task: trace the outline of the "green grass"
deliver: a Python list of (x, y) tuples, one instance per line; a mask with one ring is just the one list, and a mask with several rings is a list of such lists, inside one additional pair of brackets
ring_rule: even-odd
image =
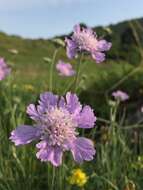
[[(57, 190), (74, 190), (78, 189), (85, 190), (142, 190), (143, 186), (143, 181), (142, 177), (143, 173), (143, 150), (142, 123), (138, 122), (143, 118), (140, 109), (142, 104), (143, 86), (143, 67), (141, 65), (138, 71), (128, 77), (125, 81), (121, 82), (128, 74), (136, 69), (138, 65), (134, 65), (124, 60), (108, 60), (101, 64), (97, 64), (88, 57), (83, 58), (80, 70), (80, 81), (78, 85), (78, 94), (82, 103), (92, 105), (98, 118), (96, 128), (89, 130), (79, 132), (92, 139), (95, 143), (97, 153), (95, 159), (91, 162), (85, 162), (79, 165), (74, 162), (71, 155), (67, 153), (64, 158), (64, 164), (60, 167), (54, 170), (50, 164), (46, 163), (42, 163), (36, 159), (35, 153), (36, 153), (35, 143), (19, 147), (15, 147), (9, 140), (10, 132), (20, 124), (32, 124), (25, 111), (28, 104), (37, 102), (40, 93), (49, 90), (50, 86), (50, 75), (51, 63), (44, 61), (43, 57), (53, 58), (54, 51), (57, 46), (48, 40), (26, 40), (16, 37), (11, 37), (1, 33), (0, 36), (0, 56), (4, 57), (12, 69), (11, 76), (5, 80), (0, 82), (0, 89), (1, 93), (0, 100), (0, 190)], [(65, 78), (58, 75), (54, 64), (53, 79), (53, 92), (64, 95), (70, 84), (74, 81), (74, 77)], [(68, 178), (73, 168), (81, 168), (89, 176), (87, 184), (82, 188), (77, 187), (68, 183)], [(131, 99), (126, 103), (121, 103), (119, 107), (112, 102), (111, 92), (117, 89), (121, 89), (129, 93)], [(71, 62), (76, 70), (79, 60), (69, 61), (66, 56), (64, 47), (58, 51), (55, 64), (60, 59)], [(16, 55), (9, 52), (9, 49), (16, 49), (20, 52)], [(135, 185), (136, 189), (126, 188), (130, 184)], [(32, 85), (33, 89), (27, 89), (25, 85)]]
[[(35, 102), (37, 98), (37, 92), (34, 96), (33, 92), (22, 91), (19, 85), (19, 91), (11, 88), (11, 84), (5, 82), (1, 86), (1, 97), (0, 132), (0, 190), (28, 190), (57, 189), (62, 190), (64, 187), (67, 190), (81, 189), (77, 187), (69, 184), (67, 179), (73, 168), (82, 168), (83, 170), (89, 177), (88, 181), (84, 188), (85, 189), (90, 190), (94, 189), (121, 190), (125, 188), (129, 182), (135, 184), (138, 190), (142, 190), (143, 185), (142, 180), (142, 168), (140, 167), (132, 167), (133, 163), (136, 166), (138, 161), (138, 156), (143, 154), (142, 143), (142, 125), (139, 124), (133, 125), (134, 123), (127, 127), (128, 124), (124, 119), (122, 125), (121, 122), (123, 115), (123, 108), (121, 105), (117, 108), (115, 103), (111, 106), (107, 105), (109, 111), (108, 116), (109, 120), (102, 120), (99, 118), (96, 128), (91, 130), (88, 133), (84, 132), (86, 136), (92, 139), (95, 143), (97, 153), (95, 159), (91, 162), (86, 162), (81, 165), (75, 164), (68, 152), (64, 158), (64, 164), (60, 167), (55, 169), (55, 176), (51, 165), (47, 163), (42, 163), (36, 159), (35, 153), (36, 153), (35, 143), (19, 147), (15, 147), (9, 140), (10, 132), (17, 126), (24, 123), (31, 124), (31, 120), (29, 120), (25, 113), (26, 106), (28, 103)], [(112, 112), (111, 117), (109, 114), (111, 110)], [(117, 115), (115, 114), (117, 109), (118, 109)], [(143, 164), (141, 161), (139, 166)], [(53, 188), (52, 185), (52, 180), (53, 182)]]

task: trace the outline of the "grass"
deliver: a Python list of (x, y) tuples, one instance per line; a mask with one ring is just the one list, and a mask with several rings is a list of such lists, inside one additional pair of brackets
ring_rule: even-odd
[[(122, 82), (125, 77), (137, 67), (132, 65), (125, 61), (107, 61), (100, 65), (96, 64), (87, 57), (85, 57), (82, 63), (80, 73), (80, 80), (77, 92), (82, 103), (91, 105), (94, 109), (97, 117), (97, 124), (96, 128), (89, 130), (80, 132), (94, 141), (97, 153), (95, 159), (91, 162), (85, 162), (79, 165), (74, 162), (72, 157), (68, 152), (64, 158), (64, 162), (62, 166), (55, 169), (48, 163), (42, 163), (35, 158), (36, 151), (35, 144), (18, 147), (16, 147), (9, 141), (10, 132), (19, 125), (25, 123), (32, 124), (31, 120), (27, 117), (25, 111), (28, 104), (37, 102), (40, 93), (49, 90), (50, 84), (50, 73), (51, 63), (42, 59), (46, 57), (52, 59), (56, 46), (49, 41), (37, 40), (38, 41), (28, 40), (24, 40), (20, 38), (12, 37), (8, 37), (1, 33), (0, 38), (1, 44), (0, 48), (1, 56), (5, 57), (7, 61), (12, 68), (12, 73), (10, 77), (0, 83), (0, 92), (1, 90), (0, 104), (0, 190), (41, 190), (45, 189), (50, 190), (74, 190), (78, 189), (85, 190), (142, 190), (143, 186), (143, 181), (142, 177), (143, 171), (143, 152), (142, 121), (142, 115), (140, 108), (142, 104), (143, 86), (143, 71), (142, 65), (139, 70)], [(73, 77), (69, 78), (59, 77), (54, 64), (53, 81), (53, 92), (63, 95), (73, 82)], [(69, 184), (68, 179), (73, 169), (80, 168), (88, 175), (88, 180), (84, 187), (79, 187)], [(130, 101), (118, 105), (112, 98), (110, 93), (117, 89), (122, 89), (130, 94)], [(55, 63), (59, 58), (67, 61), (64, 49), (59, 49)], [(19, 51), (18, 55), (10, 53), (9, 49), (15, 48)], [(71, 61), (75, 69), (77, 66), (77, 60)]]
[[(2, 91), (1, 98), (0, 139), (1, 143), (0, 144), (0, 190), (32, 190), (51, 189), (49, 190), (57, 189), (61, 190), (66, 187), (67, 190), (73, 189), (82, 189), (78, 187), (70, 185), (67, 180), (73, 168), (82, 168), (83, 170), (89, 177), (88, 181), (84, 188), (88, 190), (97, 189), (108, 189), (117, 190), (124, 189), (130, 183), (135, 185), (138, 190), (141, 190), (143, 186), (142, 181), (142, 161), (139, 161), (139, 156), (142, 156), (143, 149), (142, 148), (142, 124), (127, 124), (123, 118), (122, 106), (117, 107), (117, 104), (106, 105), (112, 114), (109, 116), (109, 120), (98, 120), (96, 128), (84, 134), (88, 137), (92, 138), (95, 143), (97, 153), (95, 158), (92, 162), (79, 165), (75, 164), (71, 156), (67, 154), (64, 159), (64, 164), (59, 168), (54, 171), (51, 165), (47, 163), (42, 163), (36, 159), (35, 155), (36, 151), (33, 144), (20, 147), (15, 147), (8, 139), (11, 131), (17, 126), (24, 123), (30, 124), (31, 122), (27, 117), (25, 113), (26, 105), (31, 102), (35, 102), (37, 98), (37, 93), (33, 97), (33, 92), (21, 91), (13, 92), (10, 83), (5, 83), (1, 84)], [(118, 110), (117, 115), (116, 114), (116, 109)]]

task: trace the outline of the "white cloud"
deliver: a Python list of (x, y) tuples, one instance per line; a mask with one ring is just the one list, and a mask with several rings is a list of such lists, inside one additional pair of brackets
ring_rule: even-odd
[(91, 1), (93, 0), (0, 0), (0, 10), (22, 10), (26, 8), (28, 8), (40, 6), (59, 6), (65, 4), (82, 3)]

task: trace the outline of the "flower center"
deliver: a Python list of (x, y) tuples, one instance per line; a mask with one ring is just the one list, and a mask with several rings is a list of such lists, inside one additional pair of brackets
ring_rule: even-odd
[(80, 50), (83, 50), (90, 51), (94, 49), (95, 51), (96, 47), (97, 41), (95, 37), (92, 35), (87, 34), (89, 33), (82, 32), (79, 34), (74, 34), (74, 38), (76, 42), (77, 43)]
[(48, 121), (43, 130), (43, 138), (47, 138), (46, 139), (50, 145), (55, 145), (62, 146), (64, 149), (64, 146), (68, 140), (69, 141), (75, 139), (78, 134), (76, 131), (76, 129), (77, 125), (75, 121), (73, 121), (72, 115), (67, 111), (61, 108), (55, 108), (52, 110), (45, 114), (48, 118)]

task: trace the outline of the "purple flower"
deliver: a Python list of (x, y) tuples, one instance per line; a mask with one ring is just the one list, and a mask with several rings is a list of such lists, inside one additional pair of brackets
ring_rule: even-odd
[(65, 63), (61, 60), (59, 60), (56, 66), (56, 68), (59, 72), (59, 75), (64, 76), (71, 76), (75, 75), (75, 71), (73, 69), (71, 64), (69, 63)]
[(129, 99), (129, 95), (126, 93), (122, 91), (118, 90), (117, 91), (112, 93), (112, 95), (115, 99), (119, 99), (121, 101), (125, 101)]
[(2, 57), (1, 59), (0, 57), (0, 80), (6, 79), (4, 78), (9, 75), (11, 70), (7, 65)]
[(55, 167), (61, 165), (63, 152), (67, 151), (71, 151), (72, 154), (75, 161), (79, 163), (83, 162), (84, 160), (88, 161), (92, 160), (94, 155), (95, 155), (95, 151), (93, 143), (90, 139), (83, 137), (79, 137), (79, 132), (78, 134), (77, 128), (93, 128), (96, 120), (96, 118), (90, 106), (82, 106), (79, 101), (76, 95), (69, 92), (67, 93), (65, 98), (55, 95), (50, 92), (46, 92), (40, 95), (39, 105), (35, 106), (34, 104), (30, 104), (27, 109), (27, 113), (31, 119), (35, 120), (35, 125), (33, 126), (26, 125), (22, 125), (17, 128), (11, 132), (11, 136), (10, 137), (11, 141), (15, 143), (15, 145), (20, 145), (27, 144), (35, 140), (38, 140), (38, 144), (36, 144), (38, 151), (36, 155), (39, 160), (43, 161), (47, 161), (51, 162)]
[(103, 39), (99, 40), (97, 37), (96, 33), (90, 28), (81, 28), (80, 25), (76, 25), (74, 28), (74, 31), (72, 36), (70, 37), (72, 38), (66, 38), (65, 41), (67, 45), (67, 56), (72, 59), (73, 58), (77, 56), (78, 52), (80, 52), (84, 51), (90, 53), (93, 59), (96, 60), (97, 63), (103, 62), (105, 59), (105, 54), (104, 52), (109, 50), (110, 49), (112, 44)]

